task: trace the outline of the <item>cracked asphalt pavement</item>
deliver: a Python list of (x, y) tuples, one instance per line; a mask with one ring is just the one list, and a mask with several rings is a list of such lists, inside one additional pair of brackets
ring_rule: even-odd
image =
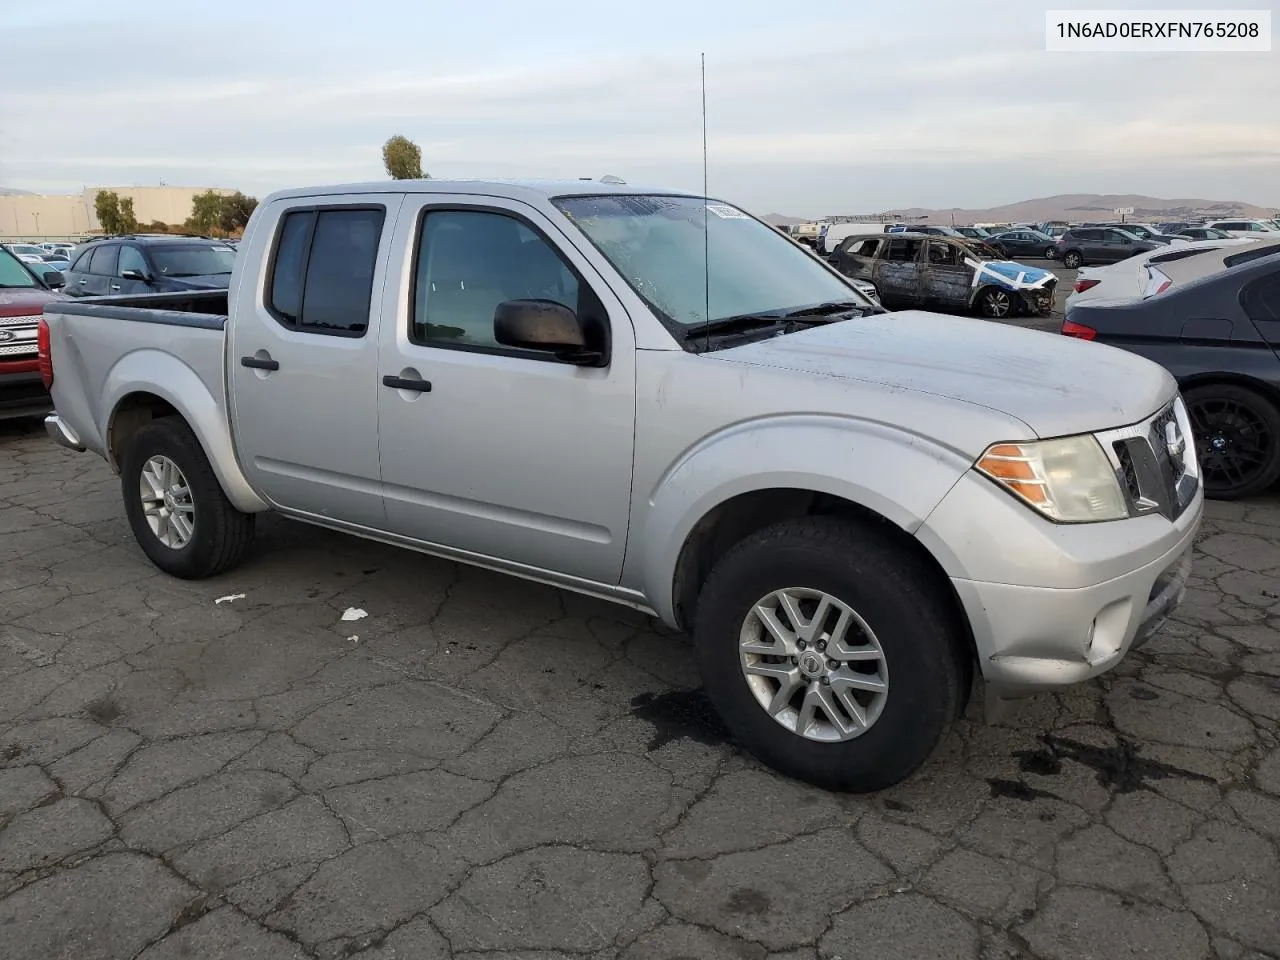
[[(185, 583), (159, 574), (132, 542), (116, 482), (99, 459), (57, 449), (33, 426), (0, 425), (0, 956), (7, 960), (339, 957), (676, 960), (1106, 958), (1257, 958), (1280, 954), (1280, 498), (1210, 505), (1186, 602), (1165, 630), (1101, 681), (1027, 702), (997, 726), (982, 725), (976, 703), (931, 763), (908, 783), (874, 796), (837, 796), (778, 777), (731, 746), (699, 694), (688, 642), (627, 609), (267, 517), (248, 563), (218, 580)], [(369, 616), (344, 623), (348, 606)]]

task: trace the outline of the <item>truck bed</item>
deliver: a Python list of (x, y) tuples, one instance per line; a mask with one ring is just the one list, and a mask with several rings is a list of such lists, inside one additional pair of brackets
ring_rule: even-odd
[[(106, 456), (108, 426), (117, 404), (139, 391), (196, 411), (194, 426), (205, 440), (213, 435), (227, 440), (224, 361), (224, 330), (229, 302), (226, 290), (71, 299), (52, 302), (45, 307), (44, 318), (48, 322), (58, 413), (73, 429), (87, 449)], [(163, 395), (166, 388), (176, 396)]]

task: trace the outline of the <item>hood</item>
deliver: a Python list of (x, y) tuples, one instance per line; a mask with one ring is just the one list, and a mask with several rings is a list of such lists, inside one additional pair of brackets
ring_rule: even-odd
[(16, 288), (0, 287), (0, 317), (11, 317), (40, 314), (44, 305), (51, 301), (63, 299), (60, 294), (39, 288)]
[(165, 285), (174, 290), (225, 289), (229, 287), (230, 275), (202, 275), (201, 276), (179, 277), (173, 277), (165, 278)]
[(1041, 438), (1109, 429), (1136, 422), (1154, 413), (1175, 394), (1176, 385), (1170, 374), (1157, 364), (1119, 349), (1073, 338), (979, 320), (917, 311), (900, 311), (835, 323), (703, 355), (743, 364), (786, 369), (802, 375), (860, 381), (975, 404), (1020, 420)]

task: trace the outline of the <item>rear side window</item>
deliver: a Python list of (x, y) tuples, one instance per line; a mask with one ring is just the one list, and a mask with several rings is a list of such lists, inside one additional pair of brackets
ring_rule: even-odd
[(88, 250), (83, 253), (76, 259), (69, 272), (78, 272), (85, 273), (89, 272), (90, 261), (94, 251)]
[(1073, 238), (1080, 240), (1096, 241), (1101, 239), (1101, 231), (1094, 229), (1081, 229), (1072, 234)]
[(1251, 320), (1266, 322), (1280, 322), (1280, 269), (1253, 282), (1242, 292), (1241, 303)]
[(103, 246), (93, 251), (89, 272), (96, 275), (107, 276), (114, 276), (116, 272), (116, 267), (119, 248), (117, 244)]
[(383, 207), (369, 208), (337, 208), (295, 211), (284, 215), (279, 231), (268, 286), (268, 309), (285, 326), (302, 331), (341, 336), (363, 336), (368, 327), (374, 274), (385, 212)]
[(878, 239), (869, 239), (858, 243), (848, 251), (855, 255), (868, 258), (874, 258), (878, 247), (881, 241)]

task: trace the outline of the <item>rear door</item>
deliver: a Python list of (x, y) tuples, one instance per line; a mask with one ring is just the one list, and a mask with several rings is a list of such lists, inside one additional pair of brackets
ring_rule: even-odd
[(240, 256), (243, 263), (256, 265), (239, 276), (233, 298), (227, 358), (234, 433), (241, 464), (255, 487), (277, 508), (314, 518), (379, 529), (385, 525), (378, 455), (378, 304), (387, 270), (386, 253), (402, 198), (400, 194), (362, 194), (276, 201)]
[(87, 264), (87, 271), (78, 275), (75, 285), (75, 296), (105, 296), (112, 292), (110, 288), (115, 281), (116, 266), (118, 258), (119, 244), (100, 242), (91, 249)]

